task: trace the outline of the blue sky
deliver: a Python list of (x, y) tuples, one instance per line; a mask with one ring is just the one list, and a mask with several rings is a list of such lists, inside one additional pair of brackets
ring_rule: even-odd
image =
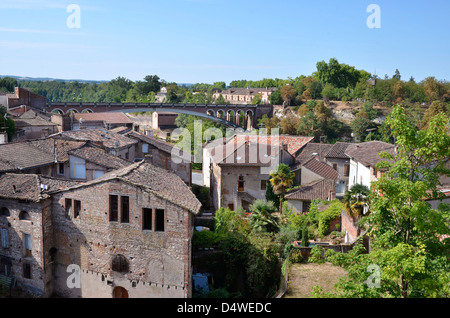
[[(315, 71), (317, 62), (335, 57), (341, 62), (383, 77), (387, 74), (391, 76), (399, 69), (403, 79), (409, 79), (412, 75), (418, 82), (429, 76), (450, 81), (450, 1), (358, 0), (239, 0), (167, 0), (163, 1), (69, 0), (0, 0), (0, 74), (36, 77), (48, 77), (69, 79), (108, 80), (121, 76), (140, 81), (144, 76), (156, 74), (166, 81), (182, 83), (210, 83), (243, 79), (284, 78), (308, 75)], [(366, 22), (371, 13), (366, 10), (370, 4), (377, 4), (381, 9), (381, 29), (369, 29)], [(81, 27), (70, 29), (66, 22), (71, 13), (66, 11), (68, 4), (78, 4), (81, 10)]]

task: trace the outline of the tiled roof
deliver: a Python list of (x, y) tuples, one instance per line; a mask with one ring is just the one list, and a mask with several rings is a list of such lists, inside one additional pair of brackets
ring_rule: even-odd
[(334, 145), (326, 144), (312, 143), (308, 143), (301, 151), (297, 156), (296, 158), (296, 162), (300, 164), (304, 163), (312, 158), (314, 154), (318, 154), (322, 160), (323, 159), (324, 159), (326, 155), (331, 149)]
[(352, 144), (347, 148), (345, 152), (348, 156), (361, 163), (365, 165), (374, 167), (379, 162), (383, 160), (379, 155), (380, 152), (387, 152), (394, 156), (396, 155), (396, 146), (391, 144), (379, 141), (372, 141), (363, 143), (356, 144)]
[(266, 136), (267, 135), (237, 135), (233, 136), (238, 143), (248, 140), (253, 142), (258, 143), (270, 144), (276, 146), (287, 145), (287, 150), (290, 154), (294, 156), (306, 145), (312, 141), (314, 137), (297, 136), (285, 135), (278, 135), (280, 136), (274, 135), (275, 136), (270, 135)]
[[(263, 166), (265, 167), (272, 166), (275, 160), (279, 158), (280, 148), (276, 146), (264, 144), (260, 143), (260, 144), (252, 142), (245, 142), (238, 146), (236, 145), (235, 149), (230, 155), (226, 146), (230, 144), (225, 145), (222, 149), (224, 154), (218, 164), (222, 166), (227, 166), (231, 165), (236, 166)], [(216, 151), (220, 151), (220, 149), (216, 149)], [(213, 154), (216, 156), (218, 153)]]
[(21, 142), (4, 144), (0, 145), (0, 171), (26, 170), (27, 169), (48, 165), (54, 162), (54, 154), (45, 150), (35, 146), (32, 141)]
[(47, 194), (51, 191), (56, 191), (78, 184), (77, 182), (52, 178), (31, 174), (4, 174), (0, 179), (0, 198), (15, 199), (37, 202), (50, 196)]
[(110, 169), (117, 169), (125, 167), (133, 163), (126, 160), (116, 156), (106, 153), (106, 151), (97, 147), (90, 145), (85, 145), (85, 146), (69, 151), (67, 155), (72, 155), (79, 158), (84, 159), (88, 161)]
[(346, 150), (351, 144), (352, 143), (336, 142), (331, 148), (328, 152), (325, 157), (328, 158), (345, 159), (349, 159), (349, 158), (345, 153)]
[(90, 121), (100, 121), (105, 122), (108, 124), (132, 124), (132, 122), (124, 113), (120, 112), (106, 112), (104, 113), (75, 113), (74, 116), (74, 120), (79, 121), (80, 119), (85, 122)]
[(94, 142), (101, 143), (108, 148), (120, 148), (132, 145), (137, 143), (137, 141), (122, 135), (108, 131), (99, 129), (82, 129), (84, 130), (71, 131), (67, 131), (58, 133), (50, 136), (57, 138), (80, 141), (90, 141)]
[(169, 154), (172, 154), (173, 149), (177, 150), (173, 152), (174, 155), (178, 155), (182, 158), (186, 158), (190, 160), (190, 162), (194, 162), (194, 159), (192, 155), (184, 153), (181, 149), (169, 143), (159, 139), (141, 134), (133, 131), (132, 131), (128, 133), (125, 133), (126, 136), (134, 139), (140, 140), (145, 143), (149, 144), (155, 147), (160, 150)]
[(112, 180), (119, 180), (141, 188), (151, 193), (186, 209), (196, 214), (200, 211), (201, 203), (197, 199), (188, 186), (176, 174), (142, 161), (131, 165), (108, 173), (94, 180), (63, 190), (64, 191), (76, 189), (83, 187), (87, 187)]
[(340, 177), (339, 176), (337, 171), (327, 164), (314, 158), (311, 158), (311, 159), (303, 164), (303, 166), (313, 172), (326, 179), (336, 180)]
[(323, 200), (329, 200), (330, 192), (335, 192), (336, 184), (334, 180), (324, 179), (321, 180), (312, 182), (312, 183), (302, 186), (287, 193), (284, 197), (288, 200), (306, 200), (310, 201), (318, 199)]

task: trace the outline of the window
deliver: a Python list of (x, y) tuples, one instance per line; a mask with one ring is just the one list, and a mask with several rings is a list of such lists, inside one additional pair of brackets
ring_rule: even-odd
[(344, 166), (344, 176), (347, 177), (349, 176), (350, 172), (350, 165), (346, 164)]
[(96, 170), (95, 170), (93, 174), (93, 178), (96, 179), (104, 175), (105, 173), (104, 171)]
[(83, 159), (72, 156), (70, 156), (70, 177), (76, 179), (86, 179), (86, 167), (85, 160)]
[(78, 218), (80, 214), (81, 210), (81, 201), (75, 200), (74, 201), (74, 218)]
[(65, 212), (66, 218), (70, 219), (72, 215), (71, 216), (72, 204), (72, 199), (67, 199), (66, 197), (65, 202)]
[(145, 154), (149, 152), (149, 145), (145, 143), (142, 145), (142, 152)]
[(165, 229), (165, 211), (161, 209), (157, 209), (156, 212), (156, 219), (155, 223), (156, 223), (155, 231), (159, 232), (163, 232)]
[(303, 205), (302, 212), (309, 212), (311, 205), (311, 201), (303, 201)]
[(338, 170), (338, 166), (337, 163), (333, 163), (333, 169), (337, 171)]
[(261, 180), (261, 190), (266, 190), (267, 186), (267, 180)]
[(109, 220), (117, 222), (118, 220), (118, 196), (116, 195), (110, 195), (109, 198)]
[(12, 263), (11, 259), (6, 257), (1, 257), (0, 255), (0, 274), (7, 276), (9, 276), (11, 275), (11, 271)]
[(9, 233), (7, 229), (1, 229), (1, 238), (2, 248), (9, 248)]
[(129, 270), (129, 263), (127, 259), (124, 255), (119, 254), (114, 256), (111, 263), (111, 269), (114, 271), (121, 273), (128, 272)]
[(25, 211), (21, 211), (19, 215), (19, 220), (30, 221), (31, 221), (31, 218), (28, 212)]
[(6, 217), (10, 216), (10, 213), (8, 209), (4, 207), (5, 208), (0, 208), (0, 216), (4, 216)]
[(243, 192), (244, 191), (244, 187), (245, 181), (244, 183), (244, 178), (241, 174), (241, 176), (239, 176), (238, 185), (238, 190), (239, 192)]
[(64, 163), (59, 163), (58, 166), (58, 175), (64, 175), (65, 173), (64, 167)]
[(32, 255), (32, 242), (31, 235), (29, 234), (25, 234), (24, 232), (23, 237), (25, 247), (24, 256), (27, 257), (31, 257)]
[(152, 209), (143, 208), (143, 230), (152, 230)]
[(125, 196), (122, 196), (121, 199), (121, 222), (124, 223), (129, 223), (129, 197)]
[(31, 271), (31, 264), (29, 263), (24, 263), (23, 266), (23, 277), (27, 279), (31, 279), (32, 278)]
[(377, 169), (374, 167), (372, 171), (373, 172), (373, 176), (376, 177), (377, 177)]

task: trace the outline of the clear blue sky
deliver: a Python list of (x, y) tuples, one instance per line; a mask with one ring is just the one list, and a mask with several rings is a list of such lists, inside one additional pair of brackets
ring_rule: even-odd
[[(309, 75), (316, 70), (316, 62), (334, 57), (340, 61), (383, 77), (387, 74), (391, 76), (399, 69), (403, 79), (409, 79), (412, 75), (418, 82), (429, 76), (450, 81), (450, 0), (413, 1), (397, 0), (277, 0), (167, 0), (163, 1), (109, 0), (0, 0), (0, 74), (71, 79), (108, 80), (121, 76), (140, 81), (145, 75), (155, 74), (168, 81), (182, 83), (208, 83), (244, 79), (283, 78)], [(65, 10), (71, 2), (81, 7), (81, 28), (68, 28), (66, 21), (70, 14)], [(371, 3), (381, 7), (381, 29), (368, 29), (366, 22), (370, 14), (366, 10)]]

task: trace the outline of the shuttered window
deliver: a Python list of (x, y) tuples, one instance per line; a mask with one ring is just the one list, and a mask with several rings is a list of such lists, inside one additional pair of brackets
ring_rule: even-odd
[(9, 248), (9, 233), (7, 229), (1, 229), (1, 236), (2, 248)]

